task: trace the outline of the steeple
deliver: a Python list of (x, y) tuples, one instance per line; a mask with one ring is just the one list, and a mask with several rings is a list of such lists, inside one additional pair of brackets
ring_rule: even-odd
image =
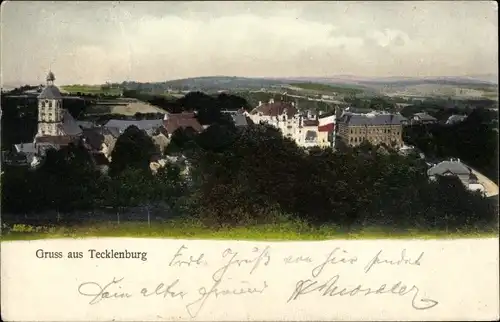
[(50, 70), (46, 78), (47, 84), (47, 86), (52, 86), (54, 84), (55, 76), (53, 72), (51, 71)]

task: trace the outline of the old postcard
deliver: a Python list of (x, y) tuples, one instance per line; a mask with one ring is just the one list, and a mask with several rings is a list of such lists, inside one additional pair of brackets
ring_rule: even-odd
[(483, 1), (300, 2), (255, 1), (69, 2), (5, 1), (1, 5), (1, 317), (3, 321), (383, 321), (499, 320), (498, 140), (498, 3)]

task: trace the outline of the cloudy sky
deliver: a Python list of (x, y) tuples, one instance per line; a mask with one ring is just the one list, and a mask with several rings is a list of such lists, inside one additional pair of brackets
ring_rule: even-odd
[(129, 80), (144, 81), (161, 81), (178, 78), (215, 75), (280, 77), (353, 75), (360, 76), (457, 76), (496, 73), (498, 66), (498, 23), (496, 2), (467, 1), (439, 2), (424, 1), (378, 2), (128, 2), (54, 2), (4, 1), (1, 6), (1, 70), (3, 83), (42, 82), (49, 68), (55, 72), (58, 84), (87, 84)]

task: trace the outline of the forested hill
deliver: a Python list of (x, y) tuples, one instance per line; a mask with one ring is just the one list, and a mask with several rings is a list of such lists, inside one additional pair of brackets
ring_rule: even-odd
[(224, 90), (247, 89), (255, 89), (268, 88), (273, 86), (286, 85), (287, 82), (279, 80), (275, 80), (260, 78), (228, 77), (230, 76), (213, 76), (209, 77), (201, 77), (180, 79), (155, 83), (149, 83), (127, 82), (123, 84), (127, 89), (134, 90), (144, 90), (150, 88), (160, 88), (164, 90), (172, 89), (189, 91), (194, 90)]

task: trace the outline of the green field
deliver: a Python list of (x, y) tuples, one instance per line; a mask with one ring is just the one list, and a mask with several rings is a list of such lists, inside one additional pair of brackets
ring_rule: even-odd
[(100, 85), (68, 85), (64, 86), (61, 86), (61, 89), (71, 94), (81, 93), (88, 94), (100, 94), (114, 96), (118, 96), (122, 94), (122, 89), (120, 88), (104, 88)]
[(330, 85), (317, 83), (295, 83), (294, 82), (293, 87), (302, 88), (300, 89), (322, 92), (335, 92), (345, 94), (359, 94), (365, 92), (361, 89), (356, 87)]
[(347, 230), (332, 226), (325, 226), (318, 228), (313, 228), (298, 222), (294, 223), (246, 226), (229, 228), (211, 229), (193, 221), (189, 221), (173, 221), (162, 223), (152, 223), (150, 228), (147, 223), (130, 222), (119, 224), (102, 224), (74, 227), (36, 227), (24, 225), (14, 225), (10, 231), (3, 231), (1, 240), (30, 240), (52, 238), (78, 238), (101, 237), (126, 237), (204, 239), (259, 240), (282, 241), (305, 240), (354, 239), (429, 239), (498, 237), (498, 229), (494, 228), (488, 231), (453, 231), (401, 230), (397, 231), (387, 228), (359, 228)]

